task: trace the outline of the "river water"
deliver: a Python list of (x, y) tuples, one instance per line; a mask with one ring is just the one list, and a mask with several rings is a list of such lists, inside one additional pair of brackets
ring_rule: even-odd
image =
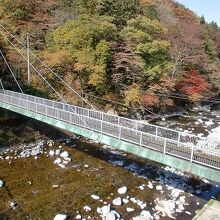
[[(4, 149), (5, 152), (0, 153), (0, 180), (4, 181), (4, 186), (0, 188), (0, 219), (45, 219), (52, 219), (58, 213), (66, 214), (71, 219), (75, 219), (79, 215), (85, 219), (102, 219), (101, 215), (97, 212), (97, 208), (110, 204), (112, 210), (116, 211), (124, 219), (141, 219), (141, 214), (143, 210), (148, 211), (154, 219), (181, 219), (190, 220), (203, 205), (220, 191), (218, 184), (204, 180), (194, 179), (188, 174), (157, 163), (122, 152), (116, 150), (69, 134), (58, 134), (57, 130), (41, 123), (37, 123), (36, 127), (36, 121), (27, 123), (32, 126), (34, 131), (38, 130), (44, 138), (40, 145), (38, 140), (30, 144), (29, 143), (23, 144), (18, 143), (10, 149)], [(168, 117), (164, 119), (153, 121), (155, 124), (202, 136), (208, 136), (218, 138), (219, 123), (220, 119), (219, 109), (210, 109), (207, 107), (194, 109), (185, 115), (179, 116)], [(71, 160), (67, 165), (62, 157), (63, 167), (53, 163), (61, 156), (57, 155), (50, 156), (50, 152), (58, 150), (61, 144), (61, 151), (67, 151)], [(118, 194), (117, 190), (124, 186), (128, 187), (128, 192), (122, 195)], [(124, 199), (122, 205), (114, 205), (113, 200), (119, 198)], [(95, 201), (90, 197), (95, 194), (101, 198)], [(11, 202), (17, 202), (17, 208), (10, 207)], [(52, 137), (53, 146), (48, 144), (48, 138)], [(86, 211), (84, 207), (91, 208), (91, 211)], [(36, 156), (36, 150), (41, 153)], [(134, 211), (128, 212), (128, 208)]]
[(152, 120), (152, 123), (161, 126), (167, 127), (173, 129), (191, 134), (194, 134), (199, 136), (200, 137), (209, 137), (207, 138), (218, 140), (220, 143), (220, 107), (211, 108), (211, 106), (201, 106), (199, 107), (195, 107), (191, 110), (182, 115), (178, 115), (167, 117), (165, 118)]

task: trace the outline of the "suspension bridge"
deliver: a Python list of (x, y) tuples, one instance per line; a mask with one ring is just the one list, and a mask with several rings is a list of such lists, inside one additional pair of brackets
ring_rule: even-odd
[[(1, 51), (2, 60), (7, 66), (20, 91), (20, 92), (11, 91), (4, 88), (4, 82), (0, 81), (1, 88), (0, 91), (0, 107), (26, 116), (56, 127), (72, 132), (100, 143), (109, 145), (118, 149), (179, 169), (185, 171), (190, 172), (196, 175), (220, 182), (220, 144), (210, 140), (186, 133), (127, 118), (109, 114), (104, 112), (95, 110), (91, 104), (77, 93), (74, 89), (57, 74), (45, 64), (13, 35), (1, 25), (0, 33), (8, 42), (28, 63), (28, 78), (30, 81), (30, 69), (32, 69), (42, 80), (57, 96), (60, 101), (42, 98), (24, 93), (21, 87), (3, 53)], [(76, 95), (80, 97), (87, 103), (90, 108), (85, 108), (68, 103), (63, 97), (48, 81), (46, 77), (42, 72), (38, 71), (34, 65), (30, 61), (30, 54), (30, 53), (49, 70), (67, 87)], [(18, 43), (27, 49), (28, 54), (25, 56), (10, 39), (6, 34), (16, 39)]]

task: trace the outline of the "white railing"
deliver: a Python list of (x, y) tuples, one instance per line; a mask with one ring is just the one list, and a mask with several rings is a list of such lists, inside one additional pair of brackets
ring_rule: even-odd
[(67, 123), (79, 126), (100, 134), (104, 134), (115, 138), (163, 153), (190, 161), (202, 164), (213, 168), (220, 169), (220, 155), (219, 151), (212, 149), (206, 149), (195, 146), (199, 139), (201, 145), (201, 140), (196, 136), (187, 134), (170, 129), (168, 129), (149, 124), (141, 123), (137, 121), (92, 110), (80, 107), (33, 96), (6, 90), (4, 93), (1, 89), (0, 92), (0, 102), (2, 102), (53, 118), (63, 121)]

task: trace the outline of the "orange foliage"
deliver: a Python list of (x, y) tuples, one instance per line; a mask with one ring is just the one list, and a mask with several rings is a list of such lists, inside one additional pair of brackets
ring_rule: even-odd
[(210, 85), (206, 80), (199, 72), (195, 70), (191, 70), (186, 73), (184, 77), (179, 83), (177, 86), (180, 91), (189, 96), (187, 97), (193, 102), (201, 101), (201, 100), (205, 94), (209, 94), (211, 93), (210, 88), (211, 90), (211, 86)]
[(146, 107), (156, 107), (158, 105), (159, 101), (159, 99), (156, 95), (148, 93), (146, 93), (141, 97), (141, 101), (142, 105), (144, 105)]

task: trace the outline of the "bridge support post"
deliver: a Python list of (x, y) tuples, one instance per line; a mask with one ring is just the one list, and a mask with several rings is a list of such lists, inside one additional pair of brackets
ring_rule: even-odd
[(30, 75), (30, 51), (29, 40), (29, 36), (28, 34), (26, 39), (27, 43), (27, 65), (28, 79), (28, 84), (32, 83), (31, 82)]
[(166, 154), (166, 150), (167, 140), (166, 138), (164, 141), (164, 148), (163, 153)]
[(192, 146), (191, 149), (192, 147), (191, 154), (190, 161), (192, 164), (193, 160), (194, 148), (193, 144)]
[(141, 131), (140, 136), (140, 148), (142, 145), (143, 133)]
[(180, 144), (180, 132), (178, 132), (178, 148)]
[(121, 133), (122, 127), (120, 125), (119, 130), (119, 140), (121, 140)]
[(103, 132), (102, 133), (103, 127), (103, 121), (101, 121), (101, 126), (100, 131), (101, 135)]

